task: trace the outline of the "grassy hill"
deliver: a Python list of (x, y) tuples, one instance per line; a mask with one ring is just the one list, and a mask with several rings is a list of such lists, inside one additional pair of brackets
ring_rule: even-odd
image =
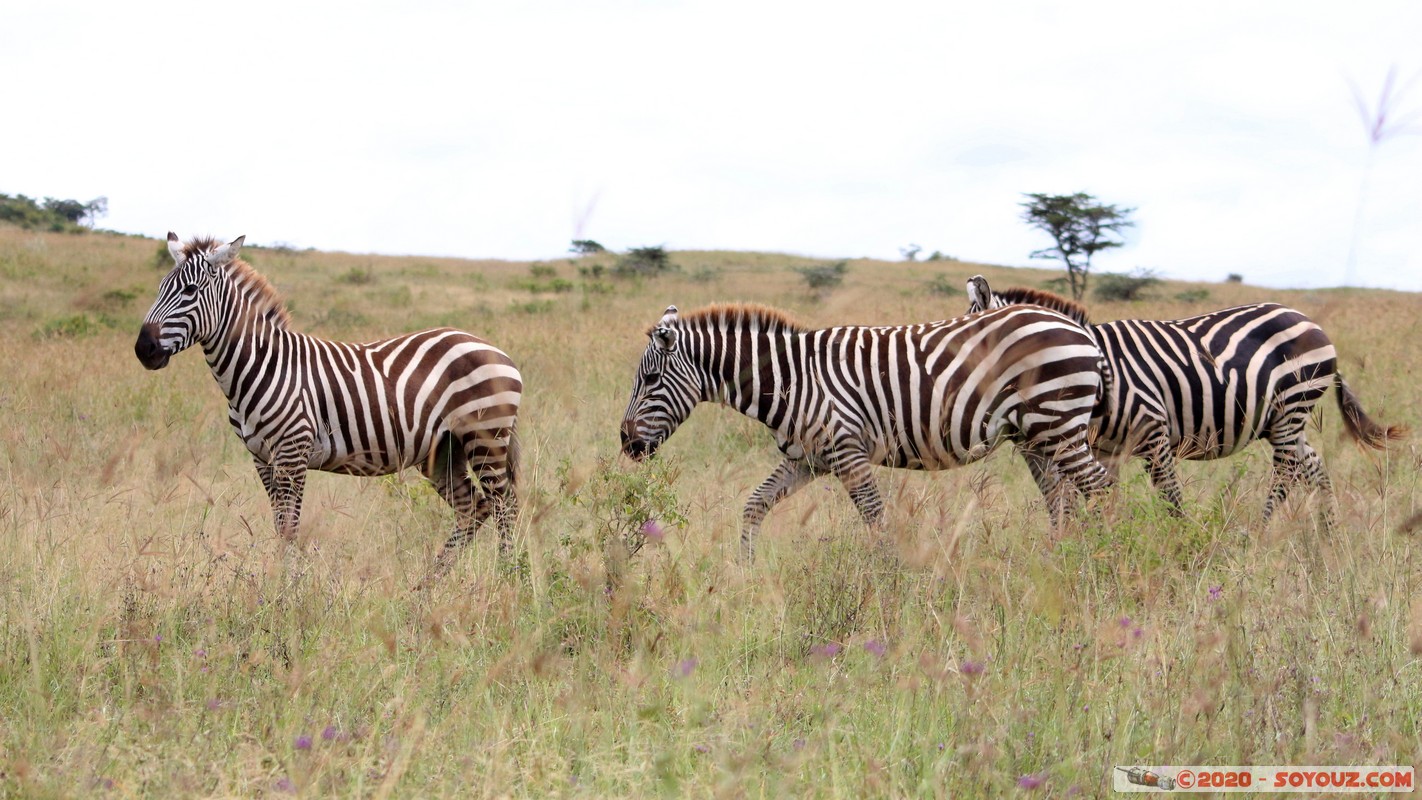
[[(0, 597), (0, 796), (137, 795), (649, 795), (996, 796), (1021, 790), (1107, 795), (1112, 764), (1422, 764), (1422, 598), (1415, 538), (1398, 530), (1422, 506), (1422, 466), (1416, 438), (1377, 455), (1349, 442), (1330, 396), (1311, 435), (1339, 490), (1341, 530), (1331, 537), (1314, 531), (1310, 499), (1300, 492), (1267, 530), (1258, 525), (1270, 469), (1267, 445), (1226, 461), (1184, 464), (1187, 518), (1168, 518), (1136, 462), (1098, 515), (1055, 541), (1024, 465), (1008, 447), (975, 466), (934, 474), (879, 471), (892, 516), (888, 544), (873, 541), (838, 484), (824, 479), (779, 506), (766, 523), (753, 567), (736, 561), (741, 506), (779, 459), (766, 429), (721, 407), (700, 408), (648, 469), (617, 461), (617, 431), (646, 331), (666, 307), (735, 300), (775, 304), (813, 325), (910, 322), (961, 315), (965, 278), (982, 271), (996, 285), (1037, 284), (1057, 273), (962, 263), (851, 261), (842, 287), (812, 293), (795, 269), (823, 262), (768, 253), (674, 252), (678, 273), (636, 281), (612, 278), (613, 254), (530, 263), (244, 249), (288, 300), (295, 328), (333, 338), (368, 339), (433, 325), (461, 326), (510, 352), (526, 378), (520, 572), (500, 571), (490, 530), (469, 547), (448, 579), (428, 594), (410, 591), (453, 524), (447, 508), (415, 474), (364, 480), (316, 473), (307, 478), (304, 576), (287, 586), (265, 496), (199, 352), (182, 353), (161, 373), (142, 370), (131, 345), (168, 261), (161, 242), (135, 237), (38, 233), (0, 225)], [(1422, 296), (1369, 290), (1277, 291), (1241, 285), (1166, 283), (1149, 302), (1091, 305), (1095, 318), (1183, 316), (1247, 301), (1274, 299), (1308, 312), (1334, 337), (1347, 378), (1376, 419), (1422, 428), (1417, 378)], [(615, 526), (627, 486), (679, 507), (688, 521), (634, 556), (621, 589), (608, 593), (600, 532)]]

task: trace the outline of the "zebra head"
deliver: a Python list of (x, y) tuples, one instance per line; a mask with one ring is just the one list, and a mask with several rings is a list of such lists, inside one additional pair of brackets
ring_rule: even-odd
[(998, 307), (994, 305), (995, 297), (985, 277), (981, 275), (976, 275), (968, 280), (967, 291), (970, 303), (968, 313), (976, 313)]
[(135, 355), (147, 369), (156, 370), (166, 366), (171, 356), (185, 349), (209, 332), (216, 322), (219, 311), (216, 306), (217, 288), (222, 279), (222, 267), (236, 259), (245, 237), (240, 237), (225, 246), (199, 239), (185, 248), (175, 233), (168, 233), (168, 247), (176, 265), (162, 280), (155, 300), (144, 320), (135, 345)]
[(621, 426), (622, 452), (637, 461), (651, 456), (688, 416), (701, 397), (701, 381), (684, 348), (679, 346), (685, 331), (678, 324), (677, 308), (669, 305), (660, 321), (648, 331), (649, 341), (634, 378), (631, 398)]

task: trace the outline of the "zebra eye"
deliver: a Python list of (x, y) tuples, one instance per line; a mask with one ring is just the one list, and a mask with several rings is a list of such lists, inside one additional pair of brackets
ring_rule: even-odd
[(182, 288), (182, 294), (189, 297), (195, 295), (198, 291), (198, 285), (189, 283)]
[(644, 375), (644, 381), (649, 384), (656, 384), (660, 382), (662, 376), (660, 372), (649, 372)]

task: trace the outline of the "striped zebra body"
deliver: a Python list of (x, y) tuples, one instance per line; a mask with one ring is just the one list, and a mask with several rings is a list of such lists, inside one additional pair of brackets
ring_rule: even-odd
[(1327, 334), (1302, 312), (1274, 303), (1244, 305), (1181, 320), (1121, 320), (1092, 325), (1080, 305), (1044, 291), (1017, 288), (995, 293), (981, 275), (969, 280), (970, 311), (1012, 307), (1025, 303), (1061, 310), (1088, 330), (1105, 355), (1111, 380), (1095, 419), (1099, 429), (1093, 446), (1102, 454), (1144, 457), (1153, 483), (1178, 514), (1183, 500), (1175, 463), (1177, 458), (1204, 460), (1231, 456), (1261, 438), (1274, 448), (1274, 477), (1263, 515), (1266, 523), (1295, 483), (1303, 481), (1325, 492), (1324, 525), (1333, 525), (1332, 487), (1319, 455), (1306, 440), (1305, 427), (1314, 407), (1331, 385), (1336, 387), (1349, 432), (1369, 446), (1378, 447), (1406, 433), (1401, 427), (1384, 428), (1369, 419), (1337, 369), (1337, 353)]
[(1059, 500), (1062, 477), (1088, 495), (1108, 486), (1107, 471), (1091, 456), (1086, 440), (1091, 412), (1101, 391), (1100, 352), (1080, 328), (1054, 311), (1020, 308), (946, 321), (895, 327), (800, 328), (778, 311), (756, 306), (726, 304), (679, 316), (673, 306), (650, 332), (621, 430), (623, 451), (636, 460), (652, 454), (701, 401), (723, 402), (770, 427), (785, 460), (753, 493), (745, 510), (742, 540), (745, 555), (751, 555), (754, 535), (771, 507), (821, 474), (837, 475), (869, 525), (882, 524), (884, 505), (871, 473), (873, 465), (934, 471), (976, 461), (1005, 440), (1017, 441), (1047, 495)]
[(469, 538), (482, 520), (494, 513), (503, 549), (507, 549), (516, 503), (514, 492), (516, 461), (515, 429), (522, 388), (520, 373), (506, 354), (476, 336), (452, 329), (435, 329), (364, 344), (328, 341), (289, 330), (287, 315), (268, 282), (237, 257), (242, 238), (224, 247), (204, 238), (182, 245), (172, 233), (168, 238), (176, 266), (163, 281), (134, 348), (137, 356), (149, 369), (162, 368), (173, 354), (199, 343), (214, 377), (229, 402), (229, 422), (249, 450), (272, 505), (276, 530), (288, 542), (296, 537), (306, 471), (316, 470), (363, 476), (390, 474), (409, 467), (419, 468), (456, 512), (458, 522), (435, 565), (437, 573), (447, 569), (456, 548)]

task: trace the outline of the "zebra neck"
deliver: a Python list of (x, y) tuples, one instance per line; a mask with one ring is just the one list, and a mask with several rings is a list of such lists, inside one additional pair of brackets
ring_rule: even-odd
[(805, 350), (802, 333), (781, 330), (769, 331), (741, 328), (715, 330), (702, 339), (694, 360), (700, 365), (703, 378), (702, 400), (723, 403), (752, 418), (771, 425), (775, 407), (783, 405), (791, 388), (795, 385), (792, 376), (803, 371), (805, 365), (800, 363)]
[(229, 316), (225, 317), (217, 332), (202, 344), (206, 359), (214, 377), (225, 395), (235, 403), (239, 387), (239, 379), (256, 371), (267, 373), (292, 368), (291, 358), (286, 357), (302, 336), (286, 329), (267, 313), (231, 313), (237, 306), (229, 306)]

